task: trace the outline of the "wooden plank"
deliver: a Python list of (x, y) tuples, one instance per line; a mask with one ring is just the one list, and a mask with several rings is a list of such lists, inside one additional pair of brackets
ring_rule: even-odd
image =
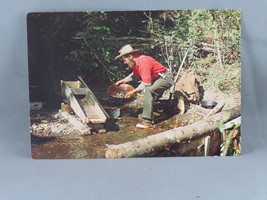
[(89, 102), (90, 100), (90, 96), (96, 103), (96, 105), (97, 103), (99, 107), (101, 111), (102, 111), (106, 118), (110, 118), (110, 117), (109, 115), (101, 105), (97, 99), (94, 95), (93, 93), (87, 85), (82, 78), (83, 77), (78, 76), (78, 78), (81, 82), (89, 91), (89, 92), (86, 96), (86, 97), (88, 100)]
[[(80, 117), (83, 122), (88, 123), (104, 123), (106, 122), (108, 117), (103, 111), (100, 106), (101, 106), (98, 102), (90, 89), (85, 86), (79, 81), (61, 81), (62, 89), (63, 96), (64, 96), (68, 103), (72, 108), (77, 116)], [(77, 98), (77, 96), (81, 96), (79, 95), (84, 95), (84, 99)], [(75, 88), (70, 88), (73, 87)], [(81, 88), (76, 88), (79, 87)]]
[(62, 82), (62, 91), (63, 95), (66, 99), (68, 103), (74, 111), (77, 116), (84, 122), (88, 121), (87, 120), (87, 118), (85, 114), (81, 108), (79, 104), (72, 91), (67, 84), (64, 83), (66, 82)]
[(209, 136), (205, 137), (204, 142), (204, 156), (206, 156), (210, 155), (210, 150), (209, 152), (210, 148), (210, 144), (211, 138), (212, 137)]
[(241, 116), (239, 116), (239, 117), (226, 123), (224, 128), (222, 129), (225, 130), (232, 128), (236, 125), (241, 124)]
[(222, 143), (221, 134), (217, 129), (212, 135), (209, 136), (211, 136), (209, 152), (209, 156), (211, 156), (219, 153), (220, 149)]
[(87, 90), (87, 88), (71, 88), (71, 89), (75, 96), (76, 95), (85, 95)]
[(107, 119), (105, 115), (101, 111), (97, 105), (98, 104), (91, 105), (93, 104), (88, 104), (87, 101), (83, 100), (78, 100), (79, 104), (84, 112), (86, 116), (86, 123), (105, 123)]
[(187, 142), (181, 142), (179, 145), (179, 155), (175, 155), (178, 156), (186, 156), (195, 155), (195, 153), (198, 149), (199, 147), (200, 149), (202, 142), (203, 144), (203, 140), (202, 138), (198, 138)]
[(62, 103), (61, 106), (61, 112), (62, 116), (70, 122), (74, 127), (76, 129), (83, 135), (90, 134), (93, 132), (100, 133), (105, 133), (106, 131), (106, 130), (103, 124), (97, 123), (93, 124), (89, 124), (89, 125), (82, 122), (74, 116), (70, 114), (73, 110), (68, 104)]
[(93, 95), (89, 90), (88, 88), (85, 94), (85, 99), (87, 102), (88, 103), (91, 105), (99, 104), (95, 101), (95, 100)]
[(221, 136), (222, 143), (224, 143), (226, 140), (226, 132), (227, 131), (223, 130)]
[(206, 152), (208, 152), (210, 153), (206, 154), (207, 156), (211, 156), (215, 155), (218, 151), (220, 147), (221, 143), (220, 132), (218, 131), (214, 131), (216, 132), (211, 132), (206, 135), (199, 137), (187, 142), (180, 142), (179, 147), (177, 144), (175, 148), (178, 148), (178, 150), (173, 150), (176, 152), (175, 156), (201, 156), (205, 155), (205, 138), (207, 137), (211, 137), (210, 138), (209, 152), (206, 147)]
[[(97, 116), (98, 114), (99, 118), (103, 120), (103, 123), (106, 122), (107, 118), (109, 118), (109, 117), (108, 113), (106, 116), (105, 112), (107, 112), (102, 108), (101, 104), (97, 101), (95, 101), (95, 103), (91, 105), (92, 110), (97, 113)], [(88, 102), (91, 99), (89, 98), (93, 99), (94, 97), (94, 95), (93, 95), (88, 92), (86, 93), (86, 97), (85, 97)]]
[(80, 88), (81, 84), (81, 82), (79, 81), (65, 81), (61, 80), (61, 84), (64, 83), (65, 84), (70, 88)]
[(91, 128), (89, 127), (85, 124), (78, 120), (75, 116), (71, 115), (67, 112), (61, 112), (61, 115), (69, 121), (74, 127), (76, 129), (83, 135), (91, 134)]

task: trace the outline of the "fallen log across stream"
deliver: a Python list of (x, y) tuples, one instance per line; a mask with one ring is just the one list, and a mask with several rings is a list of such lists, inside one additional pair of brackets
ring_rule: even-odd
[(227, 123), (227, 122), (240, 116), (241, 114), (241, 106), (238, 106), (231, 109), (223, 111), (217, 114), (206, 119), (201, 120), (189, 125), (182, 127), (180, 127), (165, 131), (148, 137), (125, 143), (116, 145), (107, 145), (107, 149), (105, 154), (106, 158), (115, 158), (136, 157), (140, 157), (146, 155), (148, 155), (153, 152), (162, 150), (168, 145), (176, 143), (180, 143), (187, 140), (191, 140), (195, 138), (199, 137), (208, 132), (211, 132), (217, 130), (217, 125)]

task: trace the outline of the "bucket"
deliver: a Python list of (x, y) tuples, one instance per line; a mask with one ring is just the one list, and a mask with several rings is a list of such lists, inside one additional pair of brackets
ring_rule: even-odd
[(120, 115), (120, 108), (108, 108), (107, 111), (111, 118), (113, 119), (117, 119)]

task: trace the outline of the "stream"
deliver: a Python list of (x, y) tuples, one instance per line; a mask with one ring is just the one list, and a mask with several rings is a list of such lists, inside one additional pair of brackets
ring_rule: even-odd
[[(140, 121), (137, 113), (134, 113), (126, 109), (121, 111), (121, 115), (117, 120), (112, 120), (106, 124), (107, 133), (99, 133), (87, 135), (80, 135), (77, 131), (70, 128), (67, 121), (59, 122), (66, 128), (53, 137), (44, 138), (31, 135), (32, 149), (32, 157), (36, 159), (63, 159), (86, 158), (105, 158), (105, 149), (107, 148), (106, 144), (119, 144), (139, 139), (171, 129), (178, 126), (176, 117), (167, 116), (165, 113), (158, 114), (157, 118), (160, 122), (155, 125), (155, 127), (146, 129), (141, 129), (134, 126)], [(59, 114), (55, 111), (53, 112), (42, 112), (47, 114), (47, 116), (43, 116), (39, 112), (31, 113), (31, 124), (33, 124), (34, 115), (39, 116), (38, 120), (39, 124), (46, 123), (49, 128), (50, 121), (59, 121)], [(49, 119), (52, 115), (57, 115), (56, 119)], [(68, 134), (61, 134), (65, 131)]]

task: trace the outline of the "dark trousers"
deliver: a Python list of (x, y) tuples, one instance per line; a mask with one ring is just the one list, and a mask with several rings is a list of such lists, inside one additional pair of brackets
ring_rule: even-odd
[[(153, 120), (153, 105), (155, 101), (161, 97), (164, 92), (165, 91), (171, 87), (172, 85), (166, 81), (166, 80), (161, 77), (160, 77), (150, 86), (144, 89), (144, 93), (143, 110), (142, 117), (148, 119)], [(166, 76), (168, 76), (169, 78), (173, 78), (172, 77), (171, 73), (167, 72), (166, 71)]]

